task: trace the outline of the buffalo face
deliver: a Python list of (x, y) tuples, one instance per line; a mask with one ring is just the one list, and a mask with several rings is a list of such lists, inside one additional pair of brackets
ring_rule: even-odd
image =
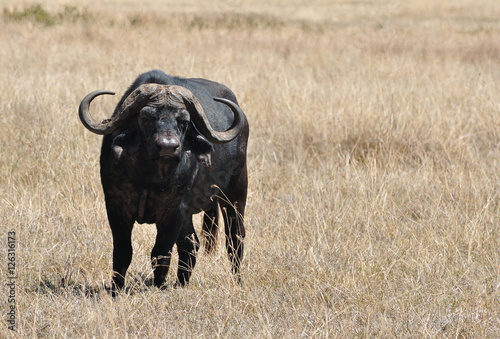
[(147, 105), (139, 111), (138, 122), (140, 136), (150, 159), (158, 159), (164, 161), (180, 161), (184, 142), (190, 122), (190, 114), (184, 109), (180, 109), (173, 107), (169, 107), (165, 105), (157, 107)]

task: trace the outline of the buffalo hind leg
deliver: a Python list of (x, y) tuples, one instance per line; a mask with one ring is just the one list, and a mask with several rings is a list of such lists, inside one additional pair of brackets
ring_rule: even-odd
[(241, 284), (241, 278), (240, 269), (243, 257), (245, 232), (244, 223), (244, 216), (246, 204), (248, 181), (246, 163), (239, 173), (231, 178), (227, 192), (224, 199), (219, 199), (223, 211), (225, 227), (226, 240), (226, 244), (228, 255), (232, 265), (232, 271), (238, 283)]
[(229, 204), (221, 201), (221, 204), (223, 212), (225, 226), (226, 242), (226, 246), (232, 267), (232, 272), (235, 276), (239, 284), (241, 284), (240, 268), (243, 257), (245, 230), (243, 222), (245, 204), (245, 200), (241, 201), (235, 201), (234, 205)]
[(200, 245), (199, 240), (194, 229), (192, 221), (192, 217), (187, 217), (184, 225), (180, 232), (179, 236), (176, 243), (179, 257), (177, 280), (177, 285), (184, 286), (188, 284), (192, 272), (196, 263), (196, 258)]
[(216, 246), (217, 237), (219, 221), (219, 207), (218, 200), (215, 196), (212, 206), (209, 210), (204, 213), (202, 230), (205, 241), (205, 253), (210, 254)]

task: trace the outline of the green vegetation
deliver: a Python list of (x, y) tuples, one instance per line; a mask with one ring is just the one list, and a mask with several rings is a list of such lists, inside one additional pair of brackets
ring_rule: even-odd
[(56, 24), (62, 24), (63, 22), (74, 21), (80, 19), (84, 19), (88, 18), (89, 13), (85, 10), (81, 12), (76, 6), (66, 6), (59, 12), (54, 14), (50, 13), (40, 4), (34, 4), (22, 9), (12, 9), (4, 8), (3, 13), (3, 17), (8, 21), (28, 21), (44, 25), (45, 26), (52, 26)]

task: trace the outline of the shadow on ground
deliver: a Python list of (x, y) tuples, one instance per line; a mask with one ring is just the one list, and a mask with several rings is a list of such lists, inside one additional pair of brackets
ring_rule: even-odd
[[(26, 288), (26, 292), (32, 292), (49, 295), (60, 296), (69, 296), (67, 295), (80, 296), (90, 298), (99, 298), (104, 295), (108, 295), (115, 296), (111, 287), (111, 282), (99, 284), (80, 283), (75, 281), (66, 279), (63, 277), (55, 279), (52, 279), (44, 277), (39, 281), (37, 285)], [(153, 279), (146, 275), (137, 274), (127, 278), (127, 282), (125, 288), (118, 292), (117, 294), (133, 295), (139, 293), (144, 293), (153, 289), (158, 290), (153, 284)], [(175, 286), (164, 285), (159, 289), (164, 290), (169, 290), (174, 288)]]

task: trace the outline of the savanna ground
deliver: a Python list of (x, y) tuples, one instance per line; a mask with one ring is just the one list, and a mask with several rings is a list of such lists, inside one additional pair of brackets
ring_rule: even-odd
[[(148, 1), (138, 5), (130, 1), (67, 1), (40, 2), (0, 1), (0, 167), (1, 305), (0, 336), (40, 337), (287, 338), (332, 337), (500, 337), (500, 174), (500, 90), (500, 3), (495, 0), (462, 0), (440, 4), (430, 1), (373, 2), (269, 1)], [(127, 291), (113, 300), (104, 287), (110, 283), (112, 244), (100, 185), (98, 160), (101, 138), (87, 131), (77, 118), (77, 106), (84, 95), (99, 88), (123, 93), (138, 74), (156, 68), (176, 75), (207, 78), (225, 83), (235, 92), (251, 124), (248, 158), (250, 178), (243, 287), (233, 282), (221, 235), (215, 256), (200, 255), (189, 288), (174, 289), (173, 266), (164, 292), (148, 285), (152, 273), (149, 258), (156, 231), (153, 225), (136, 225), (133, 236), (134, 256), (127, 278)], [(16, 332), (8, 331), (7, 233), (16, 231)], [(107, 115), (119, 96), (98, 99), (95, 107)]]

